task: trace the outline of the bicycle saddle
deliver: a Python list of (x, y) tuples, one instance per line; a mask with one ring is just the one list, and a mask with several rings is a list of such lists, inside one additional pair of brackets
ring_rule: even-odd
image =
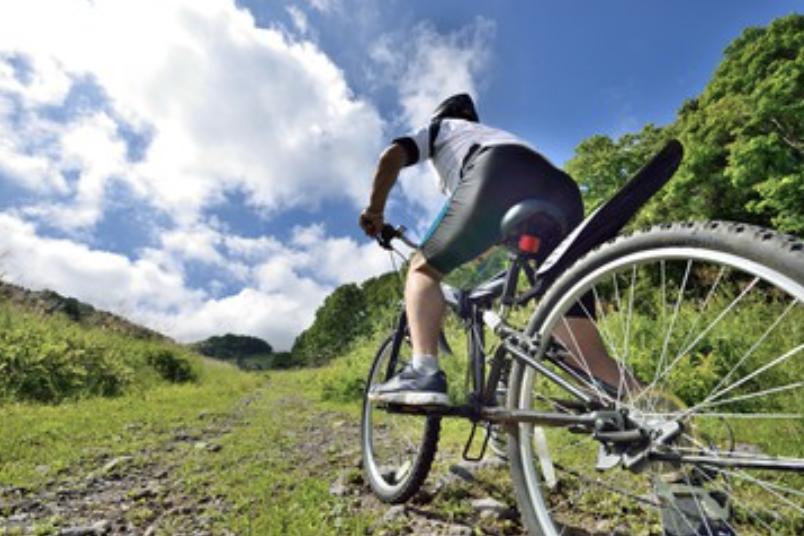
[(533, 199), (527, 199), (511, 207), (504, 216), (501, 222), (502, 243), (506, 246), (532, 258), (542, 257), (554, 249), (571, 230), (569, 222), (564, 212), (554, 205), (544, 201)]

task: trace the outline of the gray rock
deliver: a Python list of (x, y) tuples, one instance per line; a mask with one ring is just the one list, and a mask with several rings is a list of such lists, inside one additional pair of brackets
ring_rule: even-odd
[(334, 496), (338, 497), (342, 497), (348, 495), (349, 491), (346, 481), (346, 474), (341, 474), (335, 482), (333, 482), (329, 488), (329, 493)]
[(468, 526), (455, 524), (448, 527), (447, 532), (446, 531), (447, 536), (473, 536), (474, 533), (472, 528)]
[(131, 456), (120, 456), (109, 461), (101, 470), (102, 474), (109, 474), (120, 468), (123, 465), (135, 459)]
[(58, 533), (58, 536), (95, 536), (105, 534), (110, 527), (111, 523), (107, 520), (102, 520), (90, 526), (78, 526), (61, 529)]
[(381, 523), (390, 523), (401, 520), (407, 518), (407, 509), (405, 505), (396, 505), (389, 508), (386, 512), (382, 518)]
[(496, 519), (504, 519), (512, 517), (512, 510), (508, 508), (505, 504), (495, 499), (488, 497), (489, 498), (476, 499), (472, 501), (472, 505), (480, 514), (481, 518), (485, 519), (489, 518)]
[(468, 462), (459, 462), (461, 463), (451, 465), (449, 469), (450, 474), (455, 476), (467, 482), (474, 482), (476, 479), (475, 475), (476, 469), (476, 464)]

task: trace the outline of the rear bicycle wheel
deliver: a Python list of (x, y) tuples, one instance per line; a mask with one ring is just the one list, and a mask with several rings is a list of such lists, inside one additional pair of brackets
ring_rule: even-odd
[[(557, 281), (535, 312), (527, 330), (540, 338), (542, 357), (549, 358), (556, 339), (563, 344), (564, 358), (582, 372), (571, 380), (612, 408), (620, 408), (644, 428), (658, 430), (671, 423), (681, 423), (683, 432), (658, 451), (667, 456), (661, 461), (650, 461), (638, 472), (625, 469), (615, 451), (607, 450), (589, 434), (519, 425), (509, 435), (512, 476), (525, 523), (532, 535), (589, 534), (678, 534), (792, 535), (804, 533), (804, 299), (804, 243), (798, 239), (747, 225), (714, 222), (662, 226), (611, 242), (582, 259)], [(532, 368), (518, 361), (513, 370), (508, 405), (515, 408), (573, 411), (577, 406)], [(607, 352), (617, 365), (620, 380), (607, 392), (584, 378), (595, 358), (577, 342), (584, 336), (566, 313), (575, 306), (594, 325)], [(777, 470), (747, 468), (747, 461), (772, 463)], [(778, 470), (783, 461), (789, 469)]]
[(362, 460), (365, 474), (371, 488), (377, 497), (384, 502), (395, 504), (405, 502), (417, 492), (427, 477), (435, 455), (440, 432), (440, 417), (411, 415), (395, 411), (387, 405), (368, 400), (368, 394), (372, 387), (386, 381), (400, 372), (411, 359), (411, 348), (407, 339), (401, 343), (398, 352), (394, 352), (394, 337), (389, 337), (381, 346), (373, 362), (364, 394), (361, 433)]

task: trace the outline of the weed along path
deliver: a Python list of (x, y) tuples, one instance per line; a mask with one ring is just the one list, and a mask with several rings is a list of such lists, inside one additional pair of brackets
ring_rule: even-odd
[(505, 467), (491, 459), (479, 464), (458, 464), (460, 444), (451, 445), (448, 426), (445, 448), (424, 490), (407, 505), (390, 507), (377, 502), (364, 484), (360, 467), (358, 406), (323, 404), (317, 400), (315, 371), (300, 371), (199, 386), (173, 387), (135, 399), (100, 400), (53, 407), (0, 407), (4, 430), (0, 442), (0, 536), (21, 534), (71, 536), (116, 535), (248, 536), (273, 535), (377, 535), (428, 534), (457, 536), (521, 534)]

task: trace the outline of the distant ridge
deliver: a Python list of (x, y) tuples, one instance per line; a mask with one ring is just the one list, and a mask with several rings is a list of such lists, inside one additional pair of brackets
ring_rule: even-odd
[(80, 325), (90, 327), (96, 327), (124, 334), (138, 339), (167, 341), (172, 339), (151, 329), (141, 326), (122, 317), (96, 308), (73, 297), (66, 297), (52, 290), (33, 291), (16, 285), (0, 281), (0, 304), (6, 302), (25, 311), (49, 316), (59, 314)]

